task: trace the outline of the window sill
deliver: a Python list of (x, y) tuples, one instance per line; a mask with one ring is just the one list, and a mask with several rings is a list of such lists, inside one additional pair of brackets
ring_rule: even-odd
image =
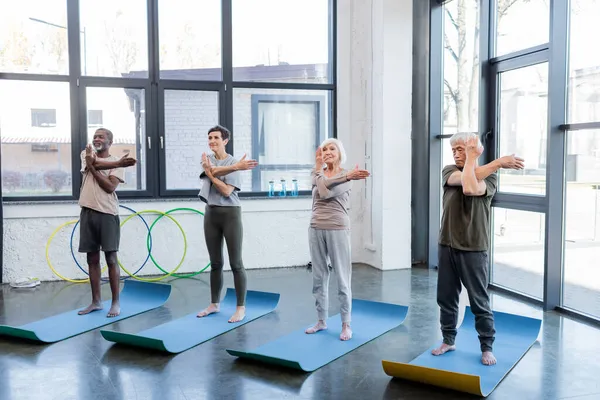
[[(40, 201), (4, 201), (3, 206), (4, 219), (33, 218), (76, 218), (79, 213), (78, 200), (62, 200)], [(294, 197), (277, 197), (256, 196), (240, 198), (243, 212), (247, 213), (266, 212), (304, 212), (312, 210), (312, 197), (307, 194)], [(120, 204), (130, 207), (135, 210), (154, 209), (165, 212), (170, 209), (184, 207), (195, 208), (203, 211), (205, 204), (196, 197), (183, 198), (120, 199)]]

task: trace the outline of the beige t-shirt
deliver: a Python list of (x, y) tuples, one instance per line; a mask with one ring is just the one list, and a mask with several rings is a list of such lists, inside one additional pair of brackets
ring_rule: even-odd
[[(85, 158), (85, 150), (81, 152), (81, 160), (82, 184), (80, 194), (79, 203), (80, 207), (86, 207), (102, 213), (118, 215), (118, 200), (116, 192), (108, 193), (102, 189), (92, 174), (87, 169)], [(124, 183), (124, 168), (116, 168), (98, 171), (106, 176), (116, 176), (120, 182)], [(111, 155), (104, 160), (111, 161), (116, 161), (120, 159), (115, 156)]]

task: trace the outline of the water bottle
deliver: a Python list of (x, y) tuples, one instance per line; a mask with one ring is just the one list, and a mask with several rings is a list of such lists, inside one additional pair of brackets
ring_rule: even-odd
[(286, 192), (286, 183), (285, 179), (281, 179), (281, 189), (279, 193), (280, 198), (281, 197), (285, 197), (287, 193)]
[(299, 193), (298, 184), (298, 183), (297, 179), (293, 179), (292, 182), (292, 196), (297, 197)]
[(274, 182), (275, 181), (271, 180), (269, 182), (268, 196), (270, 197), (274, 197)]

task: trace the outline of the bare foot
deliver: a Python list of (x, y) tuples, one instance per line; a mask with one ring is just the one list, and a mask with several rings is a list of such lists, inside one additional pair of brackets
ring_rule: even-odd
[(439, 347), (433, 350), (432, 349), (432, 354), (436, 356), (438, 356), (450, 351), (454, 351), (456, 348), (456, 346), (454, 345), (450, 345), (443, 343), (441, 343), (443, 344)]
[(242, 321), (245, 317), (245, 307), (243, 306), (238, 306), (236, 309), (236, 311), (228, 321), (228, 322), (233, 323)]
[(197, 315), (198, 318), (204, 317), (210, 314), (219, 312), (219, 305), (214, 303), (211, 303), (208, 307), (199, 313)]
[(115, 317), (120, 315), (120, 304), (117, 302), (116, 302), (112, 304), (110, 309), (108, 313), (107, 312), (107, 317), (112, 318), (110, 317)]
[(487, 365), (492, 365), (496, 364), (496, 359), (492, 352), (490, 351), (486, 351), (482, 353), (482, 357), (481, 360), (482, 364)]
[(94, 311), (102, 310), (103, 307), (101, 303), (92, 303), (86, 308), (78, 312), (78, 315), (83, 315), (88, 314)]
[(342, 331), (340, 335), (340, 340), (344, 341), (348, 340), (352, 338), (352, 330), (350, 329), (350, 325), (347, 323), (343, 323), (342, 326)]
[(327, 326), (325, 322), (321, 320), (319, 320), (314, 326), (307, 329), (306, 329), (305, 333), (309, 334), (313, 334), (319, 331), (327, 329)]

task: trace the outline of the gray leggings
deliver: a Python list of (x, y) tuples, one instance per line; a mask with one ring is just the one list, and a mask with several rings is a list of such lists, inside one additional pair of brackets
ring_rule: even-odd
[(340, 304), (340, 311), (342, 323), (351, 323), (352, 296), (351, 289), (352, 266), (351, 257), (351, 236), (349, 230), (323, 230), (311, 228), (309, 230), (309, 244), (311, 257), (313, 277), (313, 294), (315, 298), (315, 303), (319, 320), (325, 321), (328, 317), (329, 299), (328, 292), (330, 272), (328, 266), (327, 259), (328, 255), (336, 275), (338, 287), (338, 297)]
[(209, 254), (211, 265), (210, 279), (211, 291), (211, 303), (219, 303), (223, 284), (223, 238), (226, 241), (231, 269), (233, 273), (235, 290), (237, 299), (237, 306), (244, 306), (246, 298), (246, 275), (242, 259), (242, 251), (243, 231), (241, 207), (231, 206), (212, 206), (210, 205), (205, 207), (204, 227), (205, 240)]

